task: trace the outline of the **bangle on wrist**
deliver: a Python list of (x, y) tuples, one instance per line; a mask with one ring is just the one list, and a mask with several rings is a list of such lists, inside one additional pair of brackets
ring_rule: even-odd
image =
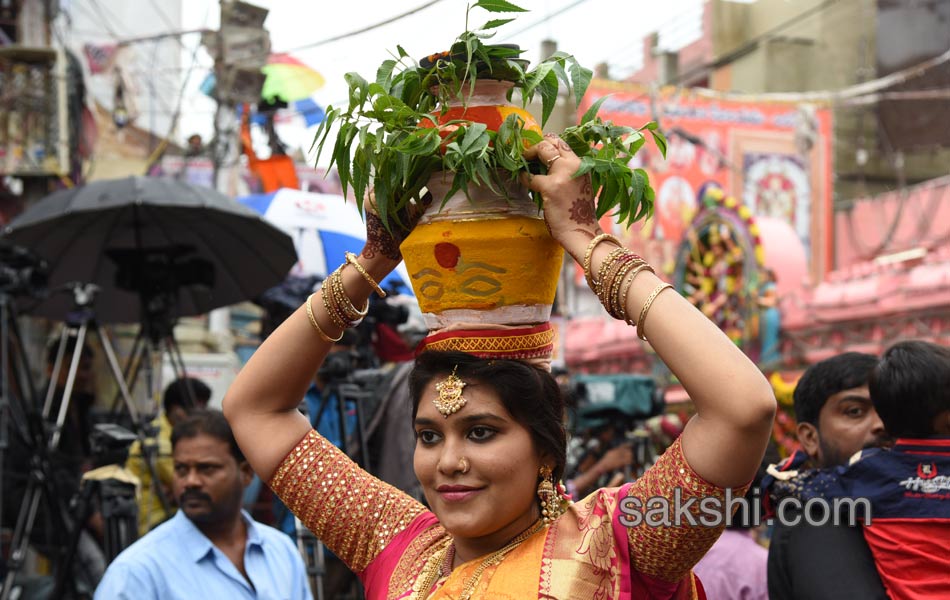
[(591, 264), (594, 250), (603, 240), (611, 240), (619, 247), (623, 247), (622, 243), (615, 237), (609, 234), (601, 233), (593, 238), (587, 247), (582, 265), (586, 280), (590, 288), (596, 292), (598, 284), (594, 279)]
[(338, 342), (343, 337), (343, 333), (341, 332), (340, 336), (334, 339), (327, 335), (319, 325), (314, 314), (311, 303), (313, 297), (317, 293), (312, 293), (305, 302), (307, 315), (311, 325), (322, 339), (327, 342), (332, 343)]
[(345, 254), (346, 262), (354, 267), (359, 273), (370, 285), (379, 296), (381, 298), (385, 298), (387, 294), (358, 261), (356, 255), (351, 252), (346, 252)]

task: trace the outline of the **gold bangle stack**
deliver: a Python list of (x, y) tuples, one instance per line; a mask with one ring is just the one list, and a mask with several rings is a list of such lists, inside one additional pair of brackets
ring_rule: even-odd
[(626, 248), (618, 247), (610, 252), (604, 259), (598, 272), (594, 290), (599, 297), (604, 291), (605, 283), (609, 280), (608, 278), (616, 275), (616, 272), (611, 274), (611, 269), (615, 270), (617, 266), (625, 262), (625, 257), (630, 253)]
[(621, 247), (610, 252), (604, 259), (598, 272), (600, 281), (595, 282), (593, 289), (609, 314), (615, 318), (620, 319), (632, 324), (627, 315), (626, 304), (626, 295), (632, 282), (639, 273), (645, 270), (654, 271), (652, 267), (640, 256), (625, 248)]
[(322, 328), (319, 325), (314, 315), (311, 302), (313, 297), (317, 293), (312, 293), (307, 299), (305, 303), (308, 318), (312, 326), (323, 340), (330, 343), (334, 343), (342, 339), (343, 334), (341, 332), (340, 336), (336, 338), (332, 338), (324, 332)]
[(623, 244), (615, 237), (609, 234), (603, 233), (594, 237), (589, 244), (586, 250), (582, 266), (589, 287), (596, 292), (599, 285), (594, 279), (591, 269), (592, 258), (594, 250), (602, 241), (607, 240), (613, 241), (618, 247), (622, 248)]
[(658, 295), (666, 289), (674, 287), (670, 284), (664, 282), (657, 285), (645, 301), (639, 315), (636, 326), (636, 331), (639, 338), (644, 341), (647, 341), (643, 329), (646, 316), (652, 304)]
[(325, 279), (321, 287), (324, 306), (332, 322), (341, 329), (345, 329), (357, 326), (367, 314), (369, 306), (368, 299), (365, 307), (361, 310), (356, 308), (345, 292), (342, 277), (342, 269), (346, 265), (342, 265)]
[(359, 273), (371, 286), (373, 288), (380, 298), (384, 298), (388, 295), (373, 278), (369, 274), (362, 265), (358, 262), (357, 257), (353, 252), (345, 252), (346, 263), (352, 265)]
[(644, 262), (635, 267), (631, 270), (630, 275), (624, 282), (618, 296), (618, 300), (621, 304), (620, 311), (622, 313), (623, 319), (628, 325), (633, 325), (635, 324), (633, 320), (629, 318), (626, 312), (626, 299), (629, 289), (637, 275), (641, 272), (645, 270), (655, 274), (654, 269), (648, 264)]
[(635, 255), (627, 256), (625, 261), (621, 263), (604, 294), (607, 303), (605, 307), (612, 316), (629, 323), (626, 307), (626, 292), (634, 279), (642, 270), (654, 270), (643, 259)]
[[(617, 239), (607, 234), (601, 234), (593, 239), (587, 249), (584, 261), (584, 270), (588, 283), (610, 315), (631, 325), (636, 324), (637, 334), (641, 340), (647, 341), (643, 331), (645, 319), (653, 302), (660, 293), (673, 286), (668, 283), (660, 283), (647, 298), (642, 307), (635, 323), (627, 313), (626, 300), (628, 292), (636, 277), (645, 270), (655, 274), (655, 270), (642, 257), (623, 247)], [(597, 245), (607, 238), (617, 243), (619, 247), (609, 252), (602, 262), (598, 270), (597, 279), (593, 277), (591, 264), (593, 252)]]

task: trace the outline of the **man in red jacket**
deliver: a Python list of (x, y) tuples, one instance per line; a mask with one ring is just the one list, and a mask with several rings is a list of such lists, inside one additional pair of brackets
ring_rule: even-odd
[(950, 599), (950, 554), (946, 551), (950, 532), (950, 348), (920, 341), (908, 341), (895, 344), (886, 351), (871, 374), (869, 388), (872, 400), (888, 432), (897, 439), (891, 450), (877, 448), (864, 451), (847, 466), (835, 469), (828, 477), (804, 486), (806, 500), (813, 497), (867, 499), (869, 514), (859, 516), (872, 521), (862, 529), (888, 595), (896, 599)]
[[(879, 358), (869, 354), (849, 352), (819, 362), (809, 367), (795, 385), (794, 406), (797, 419), (797, 435), (802, 449), (778, 465), (770, 466), (770, 474), (763, 479), (763, 497), (769, 509), (774, 510), (785, 500), (801, 501), (796, 497), (804, 482), (818, 469), (846, 464), (851, 456), (863, 448), (884, 445), (889, 439), (870, 399), (868, 379)], [(800, 509), (783, 511), (782, 520), (776, 520), (769, 545), (767, 582), (770, 600), (838, 600), (842, 598), (860, 598), (864, 600), (883, 600), (887, 598), (875, 568), (873, 559), (859, 527), (842, 527), (810, 521)]]

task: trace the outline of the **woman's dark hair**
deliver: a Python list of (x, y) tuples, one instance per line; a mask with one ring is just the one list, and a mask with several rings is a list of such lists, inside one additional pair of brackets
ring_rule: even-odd
[(411, 396), (413, 404), (412, 415), (415, 420), (422, 393), (433, 380), (444, 378), (453, 372), (465, 382), (475, 381), (491, 387), (498, 395), (503, 405), (516, 420), (528, 429), (537, 448), (543, 453), (549, 454), (556, 462), (553, 471), (555, 482), (563, 476), (566, 463), (567, 433), (564, 423), (566, 404), (559, 385), (551, 374), (516, 360), (482, 359), (465, 353), (426, 351), (417, 357), (409, 382)]
[(240, 465), (246, 460), (236, 441), (231, 428), (221, 411), (210, 409), (206, 410), (194, 410), (186, 419), (174, 426), (171, 436), (171, 443), (173, 451), (179, 440), (193, 438), (203, 434), (211, 436), (228, 443), (232, 455)]
[(925, 437), (934, 435), (934, 421), (937, 416), (950, 409), (950, 349), (936, 344), (920, 341), (906, 341), (894, 344), (886, 350), (871, 375), (869, 385), (870, 396), (887, 432), (894, 437)]

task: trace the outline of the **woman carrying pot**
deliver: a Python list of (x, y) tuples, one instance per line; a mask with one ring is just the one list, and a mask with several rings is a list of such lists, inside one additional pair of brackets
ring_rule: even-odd
[[(644, 477), (616, 488), (601, 489), (574, 504), (565, 499), (559, 482), (565, 463), (564, 403), (555, 380), (543, 367), (546, 348), (535, 334), (509, 330), (457, 337), (458, 346), (431, 345), (465, 352), (426, 350), (419, 355), (411, 380), (416, 444), (413, 468), (424, 489), (429, 508), (366, 473), (314, 431), (296, 408), (315, 372), (344, 328), (358, 321), (376, 284), (400, 262), (399, 243), (371, 212), (367, 219), (368, 240), (360, 256), (348, 255), (345, 265), (262, 344), (231, 387), (223, 406), (240, 445), (254, 469), (317, 536), (362, 579), (368, 598), (703, 598), (691, 569), (723, 531), (726, 493), (742, 498), (764, 454), (776, 408), (770, 386), (755, 366), (706, 317), (654, 275), (648, 265), (598, 228), (588, 177), (571, 178), (581, 163), (566, 143), (551, 135), (525, 153), (547, 165), (547, 174), (524, 179), (527, 186), (543, 195), (545, 220), (553, 237), (584, 267), (590, 284), (611, 315), (632, 323), (686, 388), (698, 411), (680, 436)], [(473, 345), (473, 339), (500, 343)]]

